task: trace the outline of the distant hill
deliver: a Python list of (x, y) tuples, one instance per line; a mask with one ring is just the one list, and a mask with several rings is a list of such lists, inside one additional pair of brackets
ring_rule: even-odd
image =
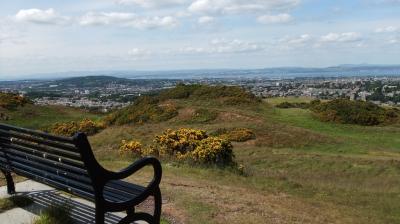
[(107, 77), (115, 77), (133, 79), (185, 79), (208, 78), (236, 78), (241, 77), (245, 78), (260, 77), (325, 77), (348, 76), (400, 76), (400, 65), (383, 65), (361, 64), (356, 65), (350, 64), (341, 65), (322, 68), (312, 67), (278, 67), (255, 69), (208, 69), (186, 70), (154, 71), (137, 71), (133, 70), (111, 71), (79, 71), (39, 74), (25, 76), (25, 79), (45, 79), (50, 80), (54, 77), (64, 78), (67, 77), (78, 77), (78, 80), (72, 79), (69, 81), (79, 81), (79, 77), (84, 77), (89, 76), (98, 77), (102, 76)]
[(111, 85), (147, 85), (155, 82), (153, 81), (155, 80), (135, 79), (122, 78), (110, 76), (84, 76), (82, 77), (76, 77), (57, 80), (50, 81), (47, 85), (57, 85), (60, 87), (69, 87), (73, 86), (78, 88), (91, 87), (105, 87)]

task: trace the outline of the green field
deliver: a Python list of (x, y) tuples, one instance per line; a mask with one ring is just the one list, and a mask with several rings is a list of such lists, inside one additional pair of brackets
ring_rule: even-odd
[[(244, 106), (223, 106), (209, 101), (183, 100), (171, 100), (179, 109), (179, 115), (165, 122), (118, 126), (112, 126), (91, 137), (90, 140), (97, 157), (105, 167), (116, 170), (129, 165), (135, 158), (122, 158), (118, 153), (118, 148), (122, 140), (138, 140), (145, 144), (150, 144), (155, 135), (168, 128), (188, 127), (214, 131), (220, 128), (244, 127), (252, 129), (256, 135), (256, 139), (241, 143), (233, 143), (237, 162), (245, 166), (245, 176), (228, 169), (198, 167), (169, 161), (163, 161), (164, 174), (161, 186), (165, 203), (163, 209), (163, 217), (178, 223), (400, 223), (400, 124), (370, 127), (329, 123), (324, 123), (314, 119), (310, 111), (303, 109), (280, 109), (273, 106), (283, 101), (306, 102), (311, 99), (281, 98), (267, 100), (258, 105)], [(57, 118), (54, 112), (59, 110), (50, 109), (39, 116), (34, 116), (29, 120), (20, 119), (16, 124), (31, 127), (40, 127), (44, 119), (49, 123), (58, 119), (77, 119), (82, 116), (97, 117), (93, 115), (74, 115), (75, 111), (64, 111), (63, 116)], [(200, 109), (212, 111), (210, 118), (191, 119), (193, 112)], [(135, 182), (145, 182), (150, 173), (146, 170), (139, 175), (128, 179)]]

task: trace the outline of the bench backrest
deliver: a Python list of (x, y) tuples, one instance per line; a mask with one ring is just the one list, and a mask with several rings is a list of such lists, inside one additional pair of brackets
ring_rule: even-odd
[(58, 189), (75, 194), (88, 199), (93, 199), (94, 192), (91, 178), (89, 177), (88, 170), (82, 157), (82, 150), (77, 147), (74, 138), (56, 136), (41, 132), (12, 126), (8, 125), (0, 124), (0, 168), (12, 171), (18, 174), (55, 187)]

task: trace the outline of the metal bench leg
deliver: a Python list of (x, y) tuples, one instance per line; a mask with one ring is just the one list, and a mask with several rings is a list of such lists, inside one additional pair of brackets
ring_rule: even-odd
[(102, 205), (96, 204), (95, 219), (95, 223), (98, 224), (104, 224), (105, 222), (105, 213), (104, 209)]
[(11, 195), (16, 193), (15, 191), (15, 187), (13, 179), (11, 173), (7, 171), (3, 170), (1, 170), (4, 175), (7, 182), (7, 193)]
[(161, 192), (159, 187), (158, 186), (154, 193), (154, 204), (155, 208), (154, 211), (154, 219), (157, 224), (160, 223), (161, 213), (162, 201)]
[(128, 216), (133, 216), (135, 213), (135, 208), (134, 207), (132, 208), (127, 209), (126, 213), (127, 213)]

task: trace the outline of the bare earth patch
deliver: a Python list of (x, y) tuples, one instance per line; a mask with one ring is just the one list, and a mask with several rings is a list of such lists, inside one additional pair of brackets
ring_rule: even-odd
[(264, 121), (260, 118), (254, 117), (252, 117), (233, 112), (220, 112), (216, 120), (218, 121), (227, 122), (233, 122), (237, 121), (242, 122), (260, 122)]
[(188, 107), (188, 108), (179, 109), (178, 112), (178, 116), (173, 119), (177, 121), (181, 121), (190, 120), (192, 118), (195, 113), (195, 109), (193, 108)]

